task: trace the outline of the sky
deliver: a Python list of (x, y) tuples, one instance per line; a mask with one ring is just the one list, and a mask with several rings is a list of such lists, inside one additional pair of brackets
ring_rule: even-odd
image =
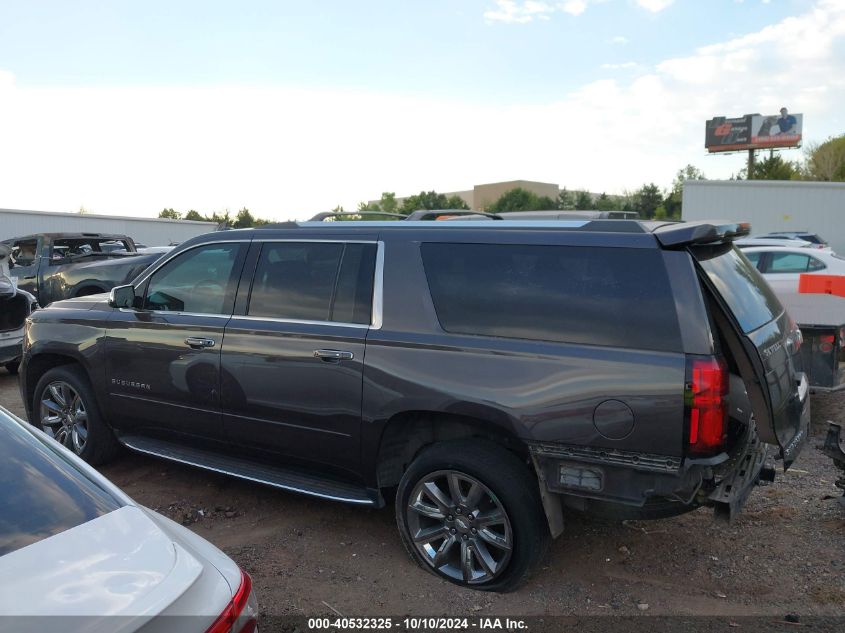
[[(845, 132), (845, 0), (362, 0), (260, 1), (0, 0), (0, 208), (9, 208), (154, 216), (163, 208), (207, 213), (246, 208), (267, 219), (303, 219), (341, 204), (348, 210), (389, 190), (401, 197), (431, 189), (443, 192), (470, 189), (475, 184), (520, 179), (558, 183), (562, 187), (621, 195), (651, 181), (666, 189), (679, 169), (691, 162), (711, 178), (726, 178), (743, 167), (743, 155), (706, 155), (703, 122), (716, 115), (774, 114), (783, 106), (803, 115), (805, 144)], [(801, 159), (801, 150), (788, 150), (783, 158)]]

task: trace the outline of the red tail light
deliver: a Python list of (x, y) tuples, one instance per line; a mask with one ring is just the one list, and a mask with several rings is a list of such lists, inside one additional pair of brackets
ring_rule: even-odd
[(728, 410), (727, 401), (729, 379), (727, 367), (723, 359), (715, 357), (693, 357), (688, 360), (688, 378), (687, 399), (689, 431), (688, 451), (693, 454), (714, 454), (721, 450), (726, 439)]
[[(254, 614), (243, 614), (249, 616), (242, 622), (237, 621), (243, 613), (248, 604), (252, 591), (252, 582), (250, 576), (241, 569), (241, 583), (233, 598), (215, 622), (207, 629), (206, 633), (254, 633), (257, 623)], [(237, 624), (241, 628), (235, 628)]]

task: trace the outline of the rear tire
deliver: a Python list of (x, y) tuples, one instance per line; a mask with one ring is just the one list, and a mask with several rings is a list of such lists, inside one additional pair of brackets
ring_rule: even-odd
[(4, 365), (5, 369), (10, 373), (8, 374), (16, 375), (18, 372), (20, 364), (20, 361), (12, 361)]
[(526, 465), (510, 452), (490, 442), (472, 439), (436, 444), (424, 450), (408, 467), (398, 486), (395, 509), (397, 523), (403, 543), (411, 557), (423, 568), (441, 578), (465, 587), (488, 591), (510, 591), (524, 581), (532, 569), (542, 560), (550, 542), (550, 533), (542, 508), (537, 480)]
[(33, 423), (91, 465), (100, 465), (112, 459), (118, 454), (120, 447), (111, 429), (103, 419), (88, 378), (80, 367), (73, 365), (65, 365), (48, 370), (37, 383), (32, 404)]

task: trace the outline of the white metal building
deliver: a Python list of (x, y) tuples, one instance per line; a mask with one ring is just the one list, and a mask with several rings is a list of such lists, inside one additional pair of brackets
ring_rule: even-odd
[(216, 230), (217, 224), (210, 222), (106, 215), (0, 209), (0, 240), (32, 234), (51, 232), (86, 232), (119, 234), (131, 237), (135, 242), (150, 246), (163, 246), (180, 243), (198, 235)]
[(751, 222), (753, 236), (774, 231), (808, 231), (816, 233), (828, 241), (835, 252), (845, 254), (845, 183), (759, 180), (755, 181), (719, 181), (710, 180), (684, 182), (682, 220), (722, 219)]

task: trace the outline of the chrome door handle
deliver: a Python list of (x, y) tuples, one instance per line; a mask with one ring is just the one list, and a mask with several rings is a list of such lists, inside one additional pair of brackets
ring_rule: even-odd
[(212, 339), (196, 337), (189, 337), (185, 339), (185, 344), (194, 349), (201, 349), (214, 347), (215, 341)]
[(325, 349), (314, 350), (314, 356), (323, 360), (328, 361), (353, 360), (354, 354), (348, 351)]

